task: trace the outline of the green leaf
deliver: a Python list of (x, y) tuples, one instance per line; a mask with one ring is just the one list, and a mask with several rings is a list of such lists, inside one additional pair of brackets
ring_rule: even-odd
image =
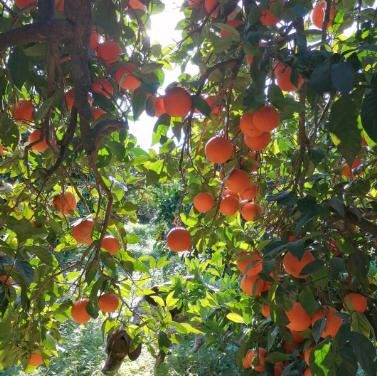
[(315, 304), (316, 304), (314, 296), (309, 286), (306, 286), (301, 292), (299, 296), (299, 301), (306, 312), (312, 317), (313, 317), (315, 310)]
[(19, 143), (19, 130), (16, 124), (12, 122), (9, 118), (4, 115), (6, 114), (2, 114), (3, 117), (0, 126), (0, 144), (5, 147), (12, 149), (10, 150), (15, 150), (15, 149)]
[(44, 248), (36, 246), (27, 246), (29, 247), (25, 247), (25, 249), (26, 251), (34, 254), (43, 262), (47, 265), (51, 265), (52, 263), (52, 256), (49, 251)]
[(361, 111), (360, 115), (363, 128), (372, 141), (377, 142), (377, 89), (373, 89), (367, 94), (366, 94), (362, 104)]
[(32, 267), (29, 263), (28, 261), (22, 260), (17, 259), (16, 261), (15, 259), (15, 265), (17, 269), (25, 278), (29, 285), (33, 282), (34, 276), (34, 271)]
[(355, 74), (352, 65), (346, 62), (341, 62), (332, 65), (331, 70), (331, 75), (332, 81), (337, 90), (341, 92), (342, 95), (348, 95), (352, 89)]
[(146, 182), (147, 186), (151, 186), (155, 184), (159, 180), (160, 176), (160, 175), (156, 173), (156, 172), (152, 170), (148, 170), (146, 174)]
[(128, 235), (126, 239), (128, 244), (136, 244), (140, 242), (140, 238), (138, 236), (134, 235)]
[(259, 8), (256, 4), (252, 4), (249, 14), (249, 19), (248, 19), (250, 26), (251, 26), (259, 22), (262, 15), (262, 14)]
[(272, 195), (268, 195), (266, 198), (267, 201), (272, 201), (277, 202), (277, 206), (292, 206), (296, 204), (298, 198), (296, 193), (292, 191), (282, 191), (280, 192)]
[(55, 99), (55, 97), (50, 97), (43, 101), (43, 102), (39, 109), (35, 112), (34, 117), (34, 121), (37, 122), (43, 119), (46, 115), (48, 111), (52, 105)]
[(235, 313), (228, 313), (226, 317), (230, 320), (237, 323), (244, 323), (244, 320), (239, 314)]
[(312, 335), (313, 337), (316, 342), (320, 339), (323, 332), (326, 326), (326, 318), (324, 317), (321, 318), (315, 321), (314, 326), (313, 324)]
[(300, 218), (299, 218), (295, 227), (295, 236), (300, 231), (302, 227), (319, 216), (319, 212), (320, 208), (318, 205), (316, 205), (308, 212), (304, 212)]
[(310, 80), (310, 84), (314, 90), (316, 92), (321, 95), (327, 89), (330, 79), (330, 61), (328, 58), (324, 63), (317, 65), (313, 72), (312, 73)]
[(331, 349), (331, 344), (324, 342), (317, 346), (311, 351), (309, 360), (310, 364), (310, 369), (313, 375), (320, 376), (335, 376), (335, 368), (336, 364), (335, 361), (335, 357)]
[(24, 53), (21, 47), (15, 47), (9, 57), (8, 66), (10, 70), (13, 82), (16, 87), (21, 90), (24, 83), (25, 83), (28, 76), (29, 68), (29, 64), (27, 56)]
[(48, 47), (47, 43), (37, 43), (32, 46), (23, 50), (26, 56), (34, 57), (37, 56), (47, 56), (48, 52)]
[(116, 10), (117, 11), (116, 5), (111, 0), (103, 0), (99, 2), (97, 8), (95, 12), (95, 22), (98, 26), (103, 28), (109, 35), (110, 37), (114, 36), (117, 30), (117, 24), (118, 26)]
[(345, 346), (337, 350), (337, 354), (341, 359), (336, 375), (339, 376), (354, 376), (357, 374), (358, 368), (357, 359), (354, 353), (350, 347), (348, 347), (349, 345), (347, 347)]
[(204, 115), (208, 117), (212, 116), (211, 115), (210, 107), (208, 104), (202, 97), (198, 96), (194, 95), (196, 96), (192, 96), (193, 103), (196, 109), (197, 109)]
[(275, 364), (279, 362), (289, 360), (290, 358), (291, 357), (287, 354), (280, 352), (271, 352), (273, 353), (269, 353), (265, 358), (266, 361), (272, 364)]
[(135, 121), (138, 119), (145, 109), (146, 108), (146, 104), (147, 98), (146, 93), (142, 90), (138, 90), (134, 96), (133, 96), (132, 100), (133, 116)]
[(286, 245), (286, 247), (290, 253), (294, 256), (300, 261), (304, 255), (305, 250), (305, 246), (304, 241), (300, 239), (296, 241), (290, 242)]
[(310, 275), (315, 273), (319, 271), (325, 263), (325, 261), (323, 260), (314, 260), (308, 264), (301, 270), (300, 275), (305, 275), (309, 274)]
[(359, 333), (355, 332), (350, 332), (350, 342), (357, 359), (364, 371), (368, 376), (375, 376), (377, 372), (377, 368), (374, 359), (376, 355), (376, 351), (371, 341), (363, 335)]
[(156, 295), (152, 295), (154, 296), (150, 296), (157, 304), (163, 307), (165, 306), (165, 304), (164, 300), (160, 297)]
[(362, 138), (361, 135), (361, 131), (358, 126), (358, 120), (359, 112), (351, 95), (339, 98), (332, 107), (331, 113), (329, 117), (329, 122), (328, 127), (332, 138), (339, 151), (344, 157), (349, 165), (351, 166), (355, 158), (360, 151)]

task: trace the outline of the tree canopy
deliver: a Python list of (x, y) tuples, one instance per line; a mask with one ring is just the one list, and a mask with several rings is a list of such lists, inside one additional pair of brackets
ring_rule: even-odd
[[(164, 0), (0, 0), (0, 92), (1, 98), (0, 143), (0, 367), (22, 364), (28, 372), (56, 355), (61, 323), (71, 318), (82, 324), (104, 312), (114, 312), (104, 317), (103, 333), (110, 333), (123, 324), (132, 339), (131, 350), (144, 341), (154, 355), (153, 340), (166, 352), (169, 342), (181, 343), (181, 334), (206, 333), (206, 346), (230, 359), (239, 375), (355, 376), (360, 367), (367, 376), (376, 376), (377, 282), (376, 260), (377, 214), (377, 59), (376, 8), (373, 0), (327, 0), (320, 2), (305, 0), (187, 0), (179, 4), (184, 15), (175, 28), (182, 31), (182, 39), (175, 45), (152, 44), (148, 33), (152, 16), (164, 12)], [(166, 204), (162, 230), (167, 230), (158, 243), (167, 253), (162, 258), (136, 257), (127, 247), (140, 239), (126, 232), (124, 223), (137, 223), (138, 192), (151, 185), (156, 191), (174, 186), (177, 202)], [(178, 275), (165, 295), (155, 298), (159, 313), (140, 326), (128, 324), (131, 314), (130, 296), (151, 294), (148, 283), (151, 273), (169, 263), (173, 252), (185, 259), (187, 271), (196, 277), (188, 283)], [(150, 140), (159, 150), (142, 150), (128, 128), (144, 113), (157, 119)], [(179, 66), (182, 74), (163, 91), (166, 71)], [(190, 320), (185, 324), (173, 322), (169, 310), (180, 307)], [(187, 73), (188, 63), (197, 66), (199, 73), (193, 76)], [(229, 353), (227, 345), (237, 343), (237, 354)], [(173, 324), (178, 334), (167, 331)]]

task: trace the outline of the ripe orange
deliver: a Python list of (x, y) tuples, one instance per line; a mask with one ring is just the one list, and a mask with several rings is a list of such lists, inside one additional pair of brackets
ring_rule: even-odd
[[(31, 147), (31, 150), (38, 152), (43, 152), (49, 148), (48, 144), (46, 142), (46, 136), (43, 136), (42, 140)], [(39, 140), (41, 136), (41, 132), (38, 130), (34, 130), (30, 135), (28, 140), (29, 144), (30, 144)]]
[[(235, 29), (236, 29), (242, 25), (244, 24), (239, 20), (234, 19), (236, 20), (227, 21), (226, 25), (231, 27)], [(225, 30), (221, 30), (221, 37), (231, 34), (229, 31)]]
[(165, 96), (163, 100), (164, 106), (167, 114), (172, 117), (184, 117), (191, 111), (192, 105), (192, 99), (190, 95), (187, 90), (181, 87), (173, 87), (167, 91)]
[[(72, 89), (67, 92), (66, 91), (65, 100), (68, 110), (72, 110), (73, 105), (75, 96), (74, 90)], [(91, 107), (93, 103), (93, 100), (90, 94), (88, 94), (88, 101), (90, 105)]]
[[(253, 159), (259, 163), (261, 162), (261, 160), (260, 155), (259, 155), (255, 152), (250, 152), (246, 155), (249, 157)], [(257, 165), (253, 164), (252, 167), (252, 172), (253, 172), (257, 171), (258, 167)]]
[[(353, 179), (355, 177), (351, 170), (349, 165), (347, 164), (344, 168), (342, 172), (343, 175), (348, 178), (349, 178), (352, 176)], [(363, 163), (360, 159), (356, 158), (355, 159), (352, 165), (352, 170), (357, 167), (361, 165)], [(359, 176), (362, 176), (364, 173), (364, 171), (361, 171), (359, 174)]]
[(0, 281), (4, 284), (9, 285), (13, 285), (13, 283), (11, 279), (10, 278), (9, 276), (8, 279), (6, 275), (2, 275), (1, 277), (0, 275)]
[(274, 365), (274, 376), (280, 376), (283, 372), (284, 364), (281, 362), (280, 362)]
[(7, 148), (0, 144), (0, 157), (2, 157), (4, 149), (5, 150), (9, 150)]
[(304, 373), (304, 376), (312, 376), (312, 374), (309, 367), (307, 368), (306, 369)]
[(110, 313), (115, 311), (118, 308), (119, 304), (119, 300), (118, 296), (113, 293), (106, 293), (101, 296), (98, 301), (98, 306), (100, 310), (106, 313)]
[(257, 187), (254, 183), (250, 182), (244, 191), (240, 193), (241, 197), (246, 200), (251, 200), (255, 199), (257, 192)]
[(339, 317), (334, 314), (338, 312), (338, 311), (331, 307), (324, 306), (324, 311), (316, 311), (313, 316), (312, 325), (319, 319), (325, 316), (326, 318), (326, 326), (321, 335), (322, 339), (330, 335), (333, 339), (335, 337), (340, 327), (343, 323), (343, 320)]
[(310, 316), (303, 308), (299, 302), (294, 302), (293, 305), (292, 309), (286, 313), (287, 316), (290, 321), (290, 322), (287, 326), (289, 329), (297, 331), (302, 331), (308, 328), (311, 324), (312, 320)]
[(259, 136), (264, 132), (258, 129), (257, 129), (254, 123), (253, 118), (254, 114), (244, 114), (240, 119), (240, 129), (243, 134), (248, 136), (251, 137), (255, 137)]
[(248, 368), (252, 367), (252, 359), (256, 357), (254, 350), (249, 349), (247, 352), (243, 361), (243, 364), (244, 368)]
[(279, 125), (280, 121), (280, 116), (278, 111), (271, 105), (265, 105), (257, 110), (253, 115), (253, 122), (255, 126), (259, 131), (264, 132), (268, 132), (274, 130)]
[(21, 123), (30, 123), (34, 121), (33, 114), (34, 108), (33, 104), (29, 101), (25, 100), (21, 100), (19, 101), (14, 103), (11, 108), (11, 113), (15, 120)]
[(77, 242), (83, 244), (91, 244), (93, 241), (91, 237), (91, 234), (93, 230), (94, 222), (90, 219), (86, 219), (77, 225), (72, 228), (72, 235)]
[(72, 307), (71, 312), (71, 316), (74, 321), (81, 324), (84, 323), (88, 322), (91, 318), (91, 317), (87, 312), (86, 307), (89, 301), (89, 299), (85, 298), (86, 299), (81, 299), (75, 302)]
[(188, 5), (190, 8), (195, 7), (197, 4), (197, 0), (189, 0)]
[[(130, 0), (129, 5), (130, 3), (130, 6), (134, 9), (139, 9), (144, 11), (145, 13), (147, 10), (147, 9), (145, 5), (143, 4), (138, 0)], [(127, 6), (126, 10), (128, 8)]]
[(263, 216), (263, 213), (261, 207), (257, 204), (251, 203), (247, 203), (242, 210), (242, 217), (247, 221), (253, 221), (258, 219)]
[(223, 197), (230, 196), (234, 197), (235, 198), (239, 201), (240, 199), (240, 197), (238, 193), (236, 192), (234, 192), (229, 189), (225, 189), (223, 192)]
[(254, 366), (254, 370), (258, 371), (259, 372), (264, 372), (265, 356), (267, 352), (267, 349), (263, 348), (258, 348), (258, 352), (259, 360), (260, 365), (258, 366)]
[[(255, 269), (259, 269), (260, 268), (256, 265), (259, 263), (255, 263), (255, 261), (260, 260), (262, 259), (258, 251), (250, 252), (249, 252), (243, 251), (245, 252), (240, 252), (237, 256), (237, 266), (240, 271), (240, 272), (245, 273), (245, 272), (247, 268), (250, 263), (254, 262), (254, 265), (250, 268), (247, 274), (249, 275), (253, 275), (258, 274), (261, 270), (261, 269), (255, 273), (248, 273), (255, 268)], [(243, 260), (240, 260), (243, 258), (248, 255), (249, 257)]]
[[(205, 100), (209, 106), (211, 108), (214, 103), (217, 99), (217, 97), (215, 96), (208, 96)], [(215, 106), (211, 111), (211, 113), (216, 114), (220, 111), (222, 111), (222, 106)]]
[(105, 79), (97, 79), (97, 80), (93, 82), (92, 89), (93, 93), (98, 93), (103, 95), (107, 98), (110, 99), (110, 97), (113, 93), (113, 87), (110, 82)]
[(253, 61), (253, 56), (247, 55), (246, 58), (248, 64), (250, 67)]
[(299, 344), (303, 342), (306, 339), (300, 335), (297, 331), (291, 330), (292, 338), (292, 342), (295, 343)]
[(366, 140), (364, 134), (362, 137), (362, 146), (369, 146)]
[(160, 117), (162, 114), (166, 113), (166, 111), (164, 105), (164, 101), (163, 97), (156, 99), (155, 111), (155, 115), (156, 117)]
[(288, 251), (284, 257), (283, 263), (286, 273), (291, 275), (295, 277), (296, 278), (306, 278), (310, 275), (300, 275), (301, 270), (308, 264), (315, 260), (314, 257), (311, 252), (305, 250), (304, 255), (300, 261), (294, 256), (289, 252)]
[[(280, 19), (272, 14), (266, 11), (270, 11), (272, 7), (275, 2), (275, 0), (271, 0), (269, 4), (270, 4), (267, 8), (263, 9), (261, 9), (262, 16), (260, 18), (261, 23), (265, 25), (266, 26), (271, 26), (275, 25), (280, 22)], [(282, 3), (282, 10), (285, 2), (284, 0), (283, 0)]]
[[(36, 0), (15, 0), (15, 3), (19, 9), (21, 9), (30, 4), (36, 2)], [(37, 7), (37, 4), (35, 4), (35, 7)]]
[[(136, 65), (132, 63), (125, 63), (117, 69), (115, 77), (117, 82), (120, 86), (122, 89), (129, 90), (133, 90), (139, 87), (140, 85), (140, 81), (132, 75), (132, 72), (137, 69)], [(126, 75), (128, 75), (123, 81), (121, 84), (122, 78)]]
[(231, 191), (240, 193), (244, 191), (249, 184), (249, 177), (247, 173), (245, 171), (237, 169), (234, 169), (225, 182), (227, 186)]
[(263, 290), (264, 286), (264, 281), (257, 276), (259, 275), (250, 276), (246, 275), (245, 274), (241, 280), (241, 282), (240, 286), (242, 291), (246, 294), (250, 296), (260, 296)]
[(270, 306), (268, 305), (263, 305), (262, 307), (261, 314), (266, 318), (267, 318), (271, 316), (270, 313)]
[(120, 248), (120, 244), (118, 240), (115, 237), (111, 236), (106, 236), (103, 240), (101, 246), (101, 248), (105, 249), (108, 252), (112, 255), (116, 254), (119, 250)]
[(181, 252), (186, 251), (190, 248), (192, 240), (191, 237), (190, 233), (185, 229), (181, 227), (177, 227), (170, 230), (169, 234), (167, 236), (167, 240), (166, 238), (168, 248), (172, 251), (175, 252)]
[[(215, 0), (205, 0), (205, 7), (206, 11), (208, 14), (211, 13), (211, 17), (216, 18), (219, 12), (220, 8), (219, 3)], [(213, 10), (216, 5), (217, 7), (215, 11), (213, 11)], [(212, 14), (211, 12), (212, 10)]]
[(33, 353), (35, 354), (32, 354), (29, 360), (28, 365), (36, 367), (43, 364), (43, 359), (41, 355), (39, 354)]
[(116, 57), (122, 54), (122, 50), (120, 46), (115, 42), (110, 40), (103, 42), (98, 45), (97, 54), (97, 56), (103, 60), (109, 65), (117, 61)]
[(294, 343), (292, 343), (292, 345), (289, 343), (285, 341), (284, 340), (282, 344), (287, 354), (291, 354), (296, 347), (298, 347), (298, 345)]
[(305, 81), (301, 75), (299, 74), (298, 82), (298, 86), (297, 87), (290, 81), (291, 69), (290, 67), (286, 67), (284, 70), (284, 64), (281, 63), (280, 62), (276, 70), (281, 72), (277, 74), (277, 84), (281, 90), (288, 92), (294, 92), (300, 88), (304, 82)]
[(220, 210), (222, 214), (226, 215), (231, 216), (236, 214), (239, 208), (239, 202), (235, 197), (231, 196), (228, 195), (221, 200), (220, 205)]
[(254, 366), (254, 370), (258, 372), (262, 372), (264, 371), (265, 357), (267, 350), (263, 348), (258, 348), (258, 356), (255, 351), (250, 349), (248, 350), (244, 359), (243, 364), (244, 368), (248, 368), (252, 367), (253, 363), (253, 360), (258, 357), (259, 357), (259, 366)]
[(250, 137), (246, 135), (245, 136), (245, 142), (247, 146), (255, 151), (260, 151), (266, 148), (270, 142), (271, 140), (271, 136), (269, 132), (265, 132), (260, 135), (255, 137)]
[(101, 116), (105, 114), (106, 114), (106, 112), (100, 108), (95, 108), (97, 109), (93, 109), (93, 116), (94, 120), (96, 120)]
[[(139, 86), (139, 87), (135, 89), (132, 95), (133, 95), (134, 98), (135, 94), (141, 90), (142, 90), (142, 87)], [(147, 92), (145, 92), (147, 99), (153, 95)]]
[[(314, 8), (311, 15), (312, 22), (317, 28), (322, 29), (325, 14), (326, 2), (319, 2)], [(330, 19), (328, 23), (327, 27), (328, 29), (331, 25), (334, 18), (334, 15), (335, 11), (333, 5), (330, 11)]]
[(77, 203), (76, 198), (73, 193), (72, 193), (68, 191), (64, 193), (64, 196), (63, 193), (62, 193), (57, 196), (55, 196), (52, 202), (52, 206), (55, 207), (55, 205), (58, 209), (60, 214), (62, 214), (66, 215), (71, 211), (75, 210), (77, 206)]
[[(100, 40), (100, 34), (97, 33), (95, 28), (93, 25), (93, 30), (91, 35), (90, 38), (90, 48), (94, 49), (92, 50), (97, 50)], [(58, 1), (60, 0), (55, 0)]]
[(363, 296), (360, 294), (354, 293), (350, 293), (345, 296), (344, 301), (344, 308), (348, 311), (347, 306), (349, 303), (348, 299), (352, 302), (354, 309), (358, 312), (363, 313), (366, 311), (367, 307), (367, 299)]
[(315, 347), (315, 343), (314, 342), (311, 346), (304, 351), (304, 358), (307, 365), (309, 366), (309, 364), (310, 354), (314, 347)]
[(206, 156), (211, 162), (221, 164), (226, 162), (231, 156), (233, 152), (233, 147), (231, 141), (219, 136), (215, 136), (208, 141), (205, 147), (205, 152)]
[(198, 194), (197, 194), (194, 199), (194, 206), (199, 212), (203, 213), (207, 212), (213, 208), (214, 204), (214, 199), (212, 195), (206, 192), (202, 192)]

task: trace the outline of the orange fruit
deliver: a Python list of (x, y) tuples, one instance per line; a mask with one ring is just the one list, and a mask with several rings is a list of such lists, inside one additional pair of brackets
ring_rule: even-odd
[(257, 192), (257, 187), (254, 183), (250, 182), (244, 191), (240, 193), (241, 197), (245, 200), (251, 200), (255, 199)]
[(76, 198), (74, 194), (68, 191), (63, 194), (64, 193), (62, 193), (57, 196), (55, 196), (52, 202), (52, 206), (55, 207), (55, 205), (58, 209), (60, 214), (64, 214), (65, 215), (69, 213), (71, 211), (75, 210), (77, 206), (77, 203)]
[(265, 357), (267, 350), (263, 348), (258, 348), (258, 356), (255, 351), (250, 349), (247, 352), (245, 357), (243, 361), (243, 364), (244, 368), (249, 368), (253, 366), (253, 360), (258, 357), (259, 357), (259, 366), (255, 366), (254, 369), (255, 371), (262, 372), (264, 371)]
[(103, 95), (107, 98), (110, 99), (110, 97), (113, 93), (113, 87), (110, 82), (105, 79), (97, 79), (97, 80), (93, 82), (92, 89), (93, 93), (98, 93)]
[[(147, 9), (145, 5), (143, 4), (138, 0), (130, 0), (129, 4), (135, 11), (135, 9), (139, 9), (145, 12), (147, 11)], [(129, 7), (125, 8), (128, 9), (128, 8)]]
[(247, 55), (246, 54), (246, 59), (249, 66), (251, 66), (251, 65), (253, 61), (253, 56)]
[(364, 134), (362, 137), (362, 146), (369, 146), (366, 140)]
[(258, 219), (263, 216), (263, 213), (261, 208), (258, 204), (254, 203), (247, 203), (243, 208), (241, 213), (243, 218), (247, 221), (253, 221)]
[[(266, 26), (271, 26), (275, 25), (280, 22), (280, 19), (272, 14), (272, 13), (267, 12), (270, 11), (272, 7), (275, 2), (275, 0), (273, 0), (269, 2), (270, 5), (266, 8), (265, 9), (261, 9), (262, 16), (260, 18), (261, 23), (265, 25)], [(282, 3), (282, 10), (285, 2), (284, 0), (283, 0)]]
[[(289, 342), (283, 341), (283, 347), (285, 350), (287, 354), (291, 354), (293, 351), (295, 347), (288, 343)], [(298, 345), (296, 344), (295, 344), (296, 346)]]
[(106, 112), (100, 108), (95, 108), (97, 109), (93, 109), (93, 116), (94, 120), (96, 120), (101, 116), (105, 114), (106, 114)]
[(245, 142), (247, 146), (255, 151), (260, 151), (266, 148), (270, 142), (271, 140), (271, 136), (269, 132), (265, 132), (260, 135), (255, 137), (250, 137), (246, 135), (245, 136)]
[[(208, 96), (205, 100), (211, 109), (215, 101), (217, 101), (217, 97), (215, 96)], [(216, 106), (218, 107), (214, 107), (211, 111), (211, 113), (216, 114), (220, 111), (222, 111), (222, 106)]]
[(287, 316), (290, 321), (290, 322), (287, 326), (289, 329), (297, 331), (302, 331), (308, 328), (311, 324), (312, 320), (309, 314), (304, 310), (302, 306), (299, 302), (294, 302), (291, 310), (287, 312), (286, 313)]
[(306, 339), (300, 335), (297, 331), (291, 330), (292, 338), (292, 342), (295, 343), (299, 344), (303, 342)]
[(264, 281), (258, 277), (258, 275), (249, 276), (245, 274), (241, 280), (241, 282), (240, 286), (242, 291), (246, 294), (250, 296), (260, 296), (264, 287)]
[(226, 215), (231, 216), (236, 214), (239, 208), (239, 201), (234, 197), (229, 195), (225, 197), (220, 201), (220, 210), (222, 214)]
[[(19, 9), (21, 9), (30, 4), (36, 2), (36, 0), (15, 0), (15, 3)], [(37, 7), (37, 4), (35, 4), (35, 7)]]
[[(140, 86), (136, 88), (133, 93), (133, 98), (135, 95), (135, 94), (141, 90), (142, 90), (142, 87)], [(153, 95), (147, 92), (145, 92), (146, 96), (147, 99)]]
[[(137, 69), (136, 65), (132, 63), (125, 63), (117, 69), (115, 77), (117, 82), (120, 86), (122, 89), (129, 90), (133, 90), (139, 87), (140, 85), (140, 81), (132, 75), (132, 72)], [(121, 82), (123, 78), (126, 74), (127, 75), (125, 79)]]
[[(311, 15), (312, 22), (317, 28), (322, 29), (323, 24), (325, 15), (326, 2), (319, 2), (314, 8)], [(334, 15), (335, 11), (333, 5), (330, 11), (330, 18), (327, 27), (328, 28), (330, 27), (334, 18)]]
[(278, 111), (271, 105), (265, 105), (257, 110), (253, 115), (253, 122), (256, 129), (262, 132), (268, 132), (274, 130), (279, 125), (280, 121), (280, 116)]
[(234, 197), (235, 198), (239, 201), (240, 197), (238, 193), (236, 192), (234, 192), (229, 189), (225, 189), (223, 192), (223, 197), (230, 196)]
[(64, 11), (64, 0), (55, 0), (55, 2), (57, 10), (61, 12), (62, 11)]
[(298, 90), (302, 85), (305, 81), (301, 75), (299, 74), (298, 82), (298, 86), (297, 87), (290, 81), (291, 69), (290, 67), (286, 67), (284, 71), (284, 64), (280, 63), (283, 67), (282, 72), (278, 74), (277, 75), (276, 80), (277, 78), (277, 84), (280, 89), (287, 92), (294, 92)]
[(367, 299), (363, 296), (360, 294), (354, 293), (350, 293), (345, 296), (344, 301), (344, 308), (347, 310), (348, 299), (350, 299), (353, 305), (355, 310), (358, 312), (363, 313), (366, 311), (367, 307)]
[[(207, 13), (210, 14), (211, 12), (211, 17), (216, 18), (219, 12), (220, 8), (219, 3), (215, 0), (205, 0), (205, 8)], [(215, 6), (217, 6), (216, 10), (214, 10)]]
[(263, 305), (262, 307), (261, 314), (266, 318), (270, 317), (270, 306), (268, 305)]
[[(260, 163), (261, 161), (261, 159), (259, 155), (256, 155), (258, 154), (254, 152), (250, 152), (246, 155), (249, 157)], [(257, 165), (253, 164), (252, 167), (252, 172), (253, 172), (257, 171), (258, 167)]]
[[(231, 27), (235, 29), (236, 29), (242, 25), (244, 24), (239, 20), (235, 19), (234, 20), (228, 21), (226, 24), (226, 25)], [(225, 30), (221, 30), (221, 37), (231, 34), (229, 31)]]
[(315, 259), (311, 252), (305, 251), (301, 261), (300, 261), (294, 256), (289, 252), (288, 251), (284, 257), (283, 263), (286, 273), (291, 275), (295, 277), (296, 278), (306, 278), (310, 275), (300, 275), (301, 270), (308, 264), (315, 260)]
[(233, 152), (233, 147), (231, 141), (219, 136), (215, 136), (208, 141), (205, 147), (205, 152), (206, 156), (211, 162), (221, 164), (226, 162), (231, 156)]
[(77, 242), (81, 244), (91, 244), (93, 241), (91, 237), (91, 234), (93, 230), (94, 222), (90, 219), (86, 219), (77, 225), (72, 228), (72, 235)]
[(81, 323), (80, 324), (88, 322), (91, 318), (91, 317), (87, 312), (86, 307), (89, 301), (89, 299), (85, 298), (86, 299), (81, 299), (75, 302), (72, 307), (71, 312), (71, 316), (73, 320), (77, 323)]
[(190, 8), (195, 7), (197, 4), (197, 0), (189, 0), (188, 5)]
[(304, 376), (312, 376), (312, 374), (309, 367), (307, 368), (306, 369), (304, 373)]
[(160, 117), (162, 114), (166, 113), (166, 111), (164, 105), (164, 101), (163, 97), (156, 99), (155, 111), (155, 115), (156, 117)]
[(32, 354), (29, 360), (28, 365), (36, 367), (43, 364), (43, 359), (41, 355), (39, 354), (33, 353), (35, 354)]
[(309, 366), (309, 364), (310, 354), (313, 349), (315, 346), (314, 342), (311, 346), (304, 351), (304, 358), (307, 365)]
[(260, 365), (258, 366), (254, 366), (254, 370), (258, 371), (259, 372), (264, 372), (265, 356), (266, 352), (267, 354), (267, 349), (262, 348), (258, 348), (258, 352), (259, 360)]
[[(274, 376), (280, 376), (283, 372), (283, 368), (284, 366), (282, 362), (279, 362), (279, 363), (274, 365)], [(281, 363), (281, 365), (279, 364)]]
[(115, 311), (118, 308), (119, 304), (119, 300), (118, 296), (113, 293), (106, 293), (101, 296), (98, 301), (98, 306), (100, 310), (106, 313), (110, 313)]
[[(100, 34), (97, 33), (95, 27), (93, 27), (93, 29), (92, 33), (90, 37), (90, 48), (94, 49), (92, 50), (97, 50), (100, 40)], [(59, 0), (55, 0), (57, 1)]]
[(163, 103), (167, 114), (172, 117), (184, 117), (191, 111), (192, 105), (192, 99), (190, 95), (187, 90), (181, 87), (173, 87), (167, 91), (165, 96), (163, 99)]
[[(46, 142), (46, 136), (43, 136), (42, 140), (31, 147), (31, 150), (38, 152), (43, 152), (49, 148), (48, 144)], [(38, 130), (34, 130), (30, 135), (28, 140), (29, 144), (30, 144), (39, 140), (41, 136), (41, 132)]]
[(13, 285), (13, 283), (11, 279), (10, 278), (9, 276), (8, 279), (6, 275), (2, 275), (1, 277), (0, 275), (0, 281), (4, 284), (9, 285)]
[(229, 176), (225, 183), (230, 190), (234, 192), (238, 192), (239, 193), (244, 191), (249, 184), (249, 177), (247, 173), (245, 171), (237, 169), (234, 169), (230, 175)]
[(15, 120), (21, 123), (30, 123), (34, 121), (33, 114), (34, 108), (33, 104), (29, 101), (25, 100), (21, 100), (19, 101), (14, 103), (11, 108), (11, 113)]
[[(352, 172), (349, 165), (347, 164), (344, 168), (342, 172), (343, 175), (348, 178), (349, 178), (352, 176), (353, 179), (355, 177)], [(356, 158), (355, 159), (352, 165), (352, 171), (355, 167), (356, 168), (362, 164), (362, 162), (360, 159)], [(362, 176), (364, 173), (364, 171), (361, 171), (359, 174), (359, 176)]]
[[(65, 96), (65, 100), (68, 110), (72, 110), (73, 105), (75, 96), (74, 90), (72, 89), (68, 91)], [(93, 100), (90, 94), (88, 94), (88, 101), (90, 105), (91, 107), (93, 103)]]
[(212, 195), (206, 192), (201, 192), (196, 195), (194, 199), (194, 206), (199, 212), (203, 213), (207, 212), (213, 208), (214, 204), (214, 199)]
[(109, 40), (99, 44), (97, 50), (97, 56), (103, 60), (103, 61), (109, 65), (117, 61), (116, 57), (122, 54), (122, 49), (116, 42)]
[[(254, 275), (259, 273), (262, 269), (262, 262), (255, 262), (261, 260), (263, 260), (258, 252), (259, 251), (249, 252), (243, 251), (245, 252), (240, 252), (237, 256), (237, 266), (240, 271), (240, 272), (245, 273), (247, 268), (249, 264), (253, 263), (253, 266), (248, 270), (246, 274), (249, 275)], [(243, 258), (248, 255), (249, 257), (243, 260), (240, 260)]]
[(243, 361), (243, 364), (244, 368), (248, 368), (252, 367), (252, 359), (256, 357), (256, 355), (254, 351), (249, 349), (247, 352)]
[(255, 137), (259, 136), (264, 132), (258, 129), (257, 129), (254, 123), (253, 118), (254, 114), (244, 114), (240, 119), (240, 129), (243, 134), (248, 136), (251, 137)]
[(120, 244), (118, 240), (115, 237), (111, 236), (105, 236), (103, 240), (101, 246), (101, 248), (105, 249), (108, 252), (112, 255), (116, 254), (119, 250), (120, 248)]
[(177, 227), (170, 230), (169, 234), (167, 236), (167, 240), (166, 238), (168, 248), (172, 251), (175, 252), (181, 252), (186, 251), (190, 248), (192, 240), (191, 237), (190, 233), (185, 229), (181, 227)]

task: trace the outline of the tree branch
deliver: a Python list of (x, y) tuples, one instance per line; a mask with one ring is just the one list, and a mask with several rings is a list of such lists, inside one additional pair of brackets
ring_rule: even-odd
[(4, 52), (7, 48), (23, 44), (43, 41), (53, 43), (64, 43), (75, 36), (75, 26), (67, 20), (55, 19), (47, 23), (42, 24), (40, 23), (30, 24), (11, 30), (4, 32), (0, 34), (0, 53)]
[(352, 224), (357, 226), (366, 232), (367, 232), (371, 234), (375, 237), (377, 237), (377, 225), (373, 223), (362, 217), (359, 218), (351, 209), (347, 208), (346, 208), (343, 216), (337, 215), (338, 219), (342, 219)]

